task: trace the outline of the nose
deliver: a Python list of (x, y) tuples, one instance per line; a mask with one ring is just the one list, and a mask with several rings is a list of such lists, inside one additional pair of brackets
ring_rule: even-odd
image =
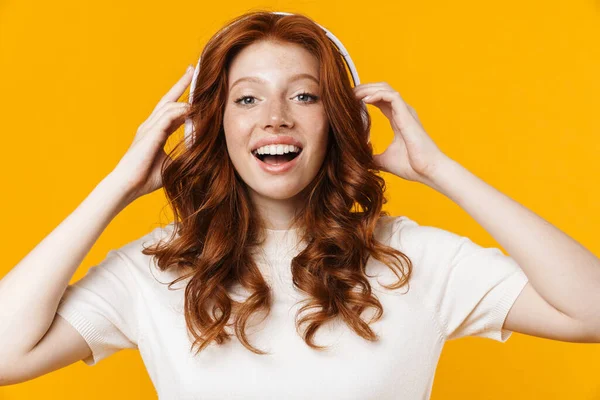
[(281, 127), (285, 127), (290, 128), (293, 126), (292, 117), (290, 112), (289, 107), (285, 99), (277, 98), (273, 98), (268, 101), (265, 110), (266, 114), (263, 129), (270, 128), (278, 129)]

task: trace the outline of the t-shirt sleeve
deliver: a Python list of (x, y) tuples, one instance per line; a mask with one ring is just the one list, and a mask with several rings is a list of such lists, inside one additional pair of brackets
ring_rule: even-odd
[(85, 276), (67, 287), (58, 305), (57, 313), (73, 326), (78, 331), (88, 344), (92, 352), (91, 356), (81, 360), (90, 366), (94, 365), (99, 361), (124, 348), (137, 348), (138, 329), (136, 308), (138, 295), (130, 264), (120, 250), (110, 250), (107, 254), (106, 258), (97, 265), (89, 268)]
[(482, 247), (466, 237), (432, 226), (422, 226), (407, 217), (396, 217), (393, 221), (394, 238), (399, 246), (413, 261), (413, 270), (418, 282), (417, 288), (423, 299), (427, 303), (437, 319), (441, 330), (447, 341), (467, 336), (479, 336), (505, 343), (513, 332), (501, 328), (510, 309), (529, 280), (515, 260), (495, 247)]

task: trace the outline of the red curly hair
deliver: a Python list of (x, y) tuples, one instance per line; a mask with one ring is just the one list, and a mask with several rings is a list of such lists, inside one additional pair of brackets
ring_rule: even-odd
[[(379, 339), (369, 326), (370, 322), (380, 320), (384, 309), (372, 291), (364, 268), (370, 255), (387, 265), (399, 279), (386, 289), (397, 289), (407, 284), (412, 271), (412, 263), (405, 254), (374, 239), (374, 233), (378, 219), (389, 214), (381, 210), (384, 203), (385, 180), (378, 175), (371, 144), (367, 140), (371, 124), (370, 118), (354, 94), (342, 55), (318, 25), (304, 14), (280, 15), (261, 10), (248, 12), (234, 19), (207, 42), (202, 54), (199, 74), (187, 117), (192, 119), (195, 135), (192, 145), (174, 156), (185, 143), (181, 141), (166, 158), (161, 170), (164, 190), (174, 213), (174, 230), (170, 239), (143, 250), (143, 254), (155, 256), (160, 270), (174, 268), (185, 272), (168, 286), (191, 277), (185, 288), (184, 314), (188, 330), (195, 339), (191, 347), (199, 346), (196, 355), (213, 341), (221, 345), (233, 335), (225, 329), (233, 325), (235, 334), (243, 345), (255, 354), (267, 354), (249, 344), (245, 331), (249, 316), (258, 311), (269, 313), (272, 302), (271, 289), (261, 274), (252, 256), (265, 240), (265, 226), (251, 202), (247, 186), (237, 173), (228, 155), (222, 121), (228, 89), (227, 71), (232, 60), (241, 49), (255, 42), (267, 40), (301, 45), (319, 60), (322, 99), (330, 125), (327, 154), (322, 167), (313, 180), (300, 194), (306, 199), (292, 221), (292, 226), (299, 228), (299, 238), (308, 245), (292, 259), (291, 266), (294, 287), (307, 295), (306, 304), (296, 314), (309, 310), (315, 311), (297, 320), (296, 328), (308, 324), (302, 339), (313, 349), (324, 350), (313, 342), (316, 329), (329, 320), (340, 316), (349, 327), (366, 340), (375, 341)], [(252, 294), (243, 302), (233, 301), (228, 290), (237, 283)], [(360, 316), (367, 307), (375, 307), (375, 316), (367, 323)], [(407, 263), (407, 270), (403, 271), (401, 258)]]

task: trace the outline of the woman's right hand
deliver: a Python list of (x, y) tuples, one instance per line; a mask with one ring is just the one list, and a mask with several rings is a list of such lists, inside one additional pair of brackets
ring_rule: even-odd
[(193, 69), (190, 65), (186, 72), (166, 94), (160, 100), (146, 121), (141, 124), (130, 147), (111, 174), (125, 184), (126, 189), (134, 200), (163, 187), (160, 168), (162, 163), (168, 156), (163, 148), (168, 137), (184, 123), (190, 106), (187, 102), (177, 102), (190, 84), (193, 76)]

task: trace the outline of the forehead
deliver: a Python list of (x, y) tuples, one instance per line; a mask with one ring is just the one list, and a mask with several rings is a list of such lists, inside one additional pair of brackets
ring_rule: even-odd
[(285, 43), (266, 41), (261, 41), (250, 45), (241, 50), (233, 59), (228, 72), (228, 78), (230, 88), (235, 81), (240, 78), (250, 76), (255, 76), (268, 81), (287, 80), (287, 78), (297, 74), (307, 73), (319, 79), (319, 66), (317, 58), (300, 45), (292, 43)]

